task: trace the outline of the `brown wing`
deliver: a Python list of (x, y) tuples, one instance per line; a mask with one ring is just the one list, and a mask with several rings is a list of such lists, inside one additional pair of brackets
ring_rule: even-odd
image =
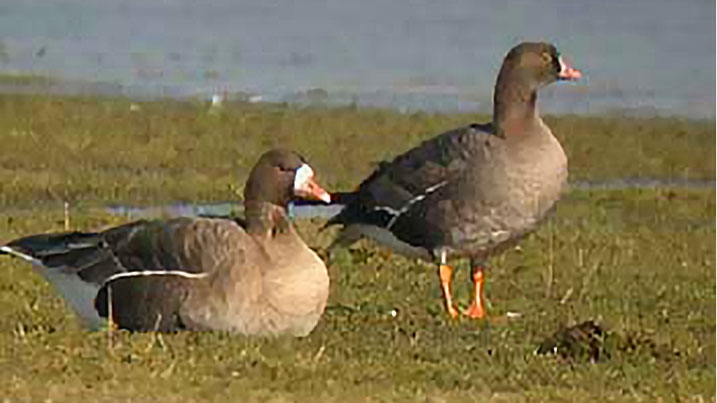
[[(114, 321), (124, 328), (135, 330), (181, 330), (184, 326), (180, 317), (180, 308), (190, 292), (198, 292), (202, 287), (196, 282), (216, 274), (222, 276), (232, 272), (230, 268), (243, 265), (247, 257), (246, 253), (252, 242), (241, 226), (232, 220), (176, 218), (171, 220), (138, 221), (97, 233), (65, 233), (36, 235), (15, 240), (4, 246), (3, 251), (36, 261), (67, 280), (97, 286), (98, 292), (94, 299), (94, 307), (101, 317), (107, 317), (111, 309)], [(243, 281), (242, 276), (249, 277), (256, 273), (248, 269), (233, 274), (232, 281)], [(262, 257), (252, 256), (253, 261), (260, 261)]]
[(390, 162), (383, 162), (376, 171), (361, 183), (354, 197), (342, 212), (330, 220), (328, 225), (337, 224), (348, 225), (356, 223), (369, 224), (388, 229), (399, 239), (413, 246), (423, 247), (428, 249), (444, 243), (449, 229), (443, 214), (435, 214), (434, 210), (442, 208), (439, 202), (451, 197), (460, 179), (471, 166), (468, 162), (481, 158), (482, 145), (490, 136), (493, 141), (500, 139), (492, 135), (490, 125), (471, 125), (447, 132), (427, 141), (399, 156)]
[(139, 221), (112, 228), (101, 233), (81, 233), (77, 232), (35, 235), (12, 241), (6, 246), (40, 261), (45, 267), (60, 269), (67, 273), (74, 273), (86, 282), (101, 284), (110, 277), (119, 273), (149, 270), (171, 270), (192, 273), (209, 272), (228, 264), (233, 264), (242, 259), (247, 236), (242, 227), (234, 220), (177, 218), (168, 220)]
[(136, 331), (159, 331), (163, 332), (183, 330), (187, 328), (180, 315), (181, 308), (196, 280), (174, 274), (170, 272), (155, 272), (154, 274), (114, 277), (109, 281), (105, 282), (99, 291), (95, 300), (95, 307), (100, 317), (109, 318), (111, 313), (113, 322), (120, 328)]

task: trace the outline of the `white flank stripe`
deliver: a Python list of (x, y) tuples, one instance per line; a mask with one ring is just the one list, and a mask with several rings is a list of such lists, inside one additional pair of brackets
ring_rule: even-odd
[(94, 299), (99, 289), (98, 285), (84, 281), (73, 272), (65, 272), (62, 267), (48, 267), (43, 264), (41, 260), (25, 254), (6, 246), (1, 246), (0, 250), (18, 258), (31, 262), (35, 271), (44, 277), (57, 291), (65, 300), (85, 324), (89, 328), (95, 330), (99, 329), (104, 321), (97, 313), (94, 307)]
[[(98, 284), (84, 281), (76, 274), (76, 270), (65, 271), (63, 267), (46, 267), (41, 260), (18, 251), (8, 246), (0, 246), (0, 251), (4, 252), (32, 263), (35, 270), (51, 283), (90, 329), (97, 330), (105, 323), (104, 319), (99, 317), (94, 305), (94, 301), (100, 288)], [(208, 273), (191, 273), (184, 271), (176, 270), (158, 271), (160, 270), (149, 271), (123, 272), (114, 275), (105, 280), (104, 284), (119, 278), (144, 276), (159, 275), (173, 275), (193, 279), (205, 278)]]
[(200, 279), (208, 276), (208, 273), (191, 273), (183, 271), (177, 270), (167, 270), (163, 271), (159, 270), (149, 270), (147, 271), (142, 271), (124, 272), (113, 275), (108, 278), (104, 281), (105, 284), (118, 279), (123, 278), (145, 276), (158, 276), (163, 275), (178, 276), (191, 279)]
[(68, 250), (77, 249), (83, 249), (93, 247), (98, 247), (97, 243), (69, 243), (66, 245)]
[(27, 255), (16, 250), (8, 246), (2, 246), (1, 248), (0, 246), (0, 251), (4, 252), (11, 255), (22, 259), (31, 262), (31, 263), (41, 265), (42, 263), (41, 261), (29, 255)]
[(391, 219), (387, 224), (386, 228), (390, 230), (400, 216), (405, 213), (410, 209), (412, 205), (426, 198), (430, 194), (437, 190), (443, 186), (447, 183), (447, 181), (443, 181), (435, 185), (429, 187), (425, 189), (424, 193), (418, 195), (411, 199), (402, 207), (398, 211)]
[(383, 211), (393, 216), (400, 214), (400, 211), (387, 206), (378, 206), (373, 208), (374, 211)]

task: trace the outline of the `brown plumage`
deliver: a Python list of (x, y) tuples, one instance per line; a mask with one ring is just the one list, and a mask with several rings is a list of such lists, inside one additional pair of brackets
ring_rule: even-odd
[(245, 188), (245, 221), (208, 218), (177, 218), (168, 220), (138, 221), (96, 233), (69, 233), (38, 235), (15, 240), (0, 248), (4, 252), (32, 261), (38, 270), (55, 285), (90, 327), (99, 327), (111, 311), (114, 323), (123, 328), (143, 331), (222, 330), (251, 335), (271, 335), (286, 334), (304, 336), (314, 328), (323, 312), (328, 294), (329, 278), (324, 264), (296, 233), (286, 214), (286, 205), (295, 196), (319, 198), (328, 201), (328, 194), (313, 181), (313, 172), (297, 153), (273, 149), (262, 156), (251, 173)]
[(450, 289), (451, 269), (447, 264), (447, 259), (463, 257), (471, 258), (476, 296), (466, 313), (472, 317), (482, 317), (484, 313), (481, 295), (483, 276), (482, 264), (489, 256), (534, 230), (557, 201), (567, 178), (567, 159), (560, 144), (540, 118), (536, 108), (537, 90), (559, 79), (578, 79), (580, 72), (565, 65), (553, 45), (542, 43), (523, 43), (512, 49), (505, 58), (495, 86), (493, 122), (485, 124), (474, 124), (449, 131), (425, 142), (388, 162), (383, 162), (353, 193), (342, 197), (350, 203), (326, 225), (340, 224), (343, 228), (333, 247), (350, 244), (365, 235), (404, 254), (440, 263), (439, 272), (448, 311), (454, 317), (458, 314), (452, 302)]

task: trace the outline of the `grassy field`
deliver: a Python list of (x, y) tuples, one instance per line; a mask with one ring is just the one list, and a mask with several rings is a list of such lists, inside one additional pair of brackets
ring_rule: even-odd
[[(3, 257), (0, 261), (0, 393), (6, 401), (273, 401), (428, 401), (715, 401), (715, 190), (664, 189), (611, 191), (571, 191), (561, 202), (554, 218), (517, 248), (493, 260), (488, 279), (492, 321), (449, 321), (442, 311), (435, 268), (393, 255), (366, 242), (337, 255), (330, 267), (332, 283), (328, 310), (313, 333), (305, 338), (256, 339), (217, 333), (153, 334), (93, 333), (83, 330), (51, 288), (24, 263)], [(107, 202), (157, 203), (176, 200), (201, 201), (233, 199), (255, 159), (264, 149), (281, 143), (301, 151), (309, 158), (327, 188), (351, 188), (372, 169), (372, 162), (390, 156), (438, 132), (486, 117), (467, 115), (399, 114), (391, 111), (347, 108), (334, 109), (234, 104), (210, 113), (204, 103), (154, 102), (131, 104), (129, 100), (1, 95), (0, 100), (0, 240), (63, 228), (62, 200), (72, 202), (71, 228), (89, 230), (125, 222), (95, 206)], [(567, 117), (546, 118), (570, 155), (571, 179), (602, 179), (634, 177), (715, 179), (715, 126), (713, 121), (688, 121), (675, 118)], [(565, 356), (534, 354), (539, 345), (561, 328), (593, 319), (606, 331), (596, 361), (580, 353)], [(332, 232), (316, 232), (322, 220), (299, 221), (299, 229), (311, 246), (321, 250), (331, 240)], [(469, 296), (468, 268), (463, 261), (455, 281), (459, 303), (466, 306)], [(521, 314), (517, 319), (504, 319), (507, 311)]]
[[(229, 104), (221, 110), (209, 111), (206, 102), (133, 102), (121, 99), (73, 98), (38, 96), (0, 95), (0, 204), (14, 204), (35, 201), (126, 201), (152, 203), (180, 200), (227, 200), (235, 197), (235, 190), (240, 190), (255, 159), (268, 148), (279, 145), (299, 150), (311, 161), (326, 186), (333, 189), (352, 188), (375, 167), (376, 162), (392, 156), (440, 132), (476, 121), (486, 121), (486, 116), (462, 114), (405, 114), (384, 110), (344, 108), (303, 108), (277, 105)], [(594, 179), (642, 177), (713, 179), (715, 170), (715, 121), (691, 121), (674, 118), (636, 119), (620, 117), (549, 117), (545, 119), (563, 143), (570, 160), (571, 179)]]

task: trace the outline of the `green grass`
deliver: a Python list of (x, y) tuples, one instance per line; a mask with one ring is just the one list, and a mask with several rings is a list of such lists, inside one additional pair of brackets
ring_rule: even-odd
[[(351, 189), (374, 168), (377, 161), (391, 157), (440, 132), (476, 121), (486, 121), (486, 116), (463, 114), (402, 114), (388, 110), (341, 108), (305, 108), (292, 106), (234, 103), (211, 113), (205, 103), (168, 101), (156, 102), (133, 102), (140, 110), (131, 110), (132, 101), (123, 99), (81, 98), (0, 94), (0, 204), (25, 203), (29, 200), (116, 201), (154, 203), (178, 200), (197, 201), (233, 199), (260, 153), (278, 144), (299, 150), (311, 161), (326, 186), (333, 189)], [(570, 159), (572, 179), (597, 179), (638, 177), (713, 179), (715, 166), (715, 125), (713, 121), (692, 121), (675, 118), (638, 119), (615, 117), (602, 118), (568, 116), (545, 118), (562, 142)]]
[[(396, 256), (365, 242), (337, 255), (330, 267), (331, 287), (329, 305), (317, 328), (306, 338), (259, 339), (219, 333), (147, 334), (86, 332), (47, 283), (23, 262), (0, 256), (0, 396), (10, 401), (272, 401), (429, 401), (715, 401), (715, 190), (670, 190), (572, 191), (561, 201), (554, 217), (515, 249), (493, 259), (487, 276), (492, 322), (450, 321), (442, 311), (436, 268)], [(125, 222), (90, 205), (113, 201), (224, 200), (233, 197), (260, 151), (283, 142), (307, 155), (328, 188), (350, 188), (372, 169), (371, 161), (386, 158), (442, 130), (483, 118), (471, 115), (399, 114), (384, 110), (303, 108), (236, 104), (216, 113), (207, 113), (206, 105), (174, 102), (140, 103), (140, 111), (130, 111), (128, 100), (46, 97), (0, 96), (0, 202), (0, 240), (64, 229), (61, 200), (73, 200), (71, 229), (91, 230)], [(647, 120), (620, 118), (551, 117), (547, 119), (571, 156), (572, 178), (595, 179), (631, 177), (714, 178), (714, 122), (660, 118)], [(630, 349), (620, 342), (606, 343), (607, 355), (597, 362), (533, 354), (539, 344), (563, 326), (592, 319), (608, 330), (608, 340), (632, 340)], [(310, 245), (321, 250), (331, 239), (332, 231), (317, 232), (322, 220), (300, 221), (297, 227)], [(467, 263), (461, 262), (454, 286), (459, 304), (465, 307), (470, 295)], [(504, 320), (506, 312), (520, 312), (519, 319)]]
[[(493, 260), (488, 289), (494, 323), (448, 320), (442, 311), (436, 269), (391, 254), (364, 243), (338, 257), (330, 269), (332, 282), (329, 306), (317, 329), (306, 339), (258, 339), (211, 333), (161, 335), (117, 333), (112, 336), (84, 331), (49, 286), (23, 262), (1, 258), (0, 311), (0, 394), (9, 398), (68, 400), (89, 399), (187, 401), (268, 401), (365, 401), (418, 401), (486, 401), (496, 396), (511, 400), (634, 400), (715, 398), (714, 191), (574, 192), (561, 203), (555, 218), (515, 250)], [(533, 355), (539, 344), (562, 326), (595, 318), (616, 337), (638, 334), (642, 344), (633, 351), (612, 348), (609, 358), (593, 364), (582, 360), (571, 362), (558, 357)], [(62, 228), (62, 214), (33, 210), (0, 216), (0, 235), (4, 238)], [(121, 223), (121, 219), (89, 208), (72, 217), (73, 228), (86, 229)], [(300, 221), (300, 230), (312, 246), (321, 248), (328, 243), (331, 233), (316, 234), (318, 221)], [(455, 281), (459, 304), (466, 306), (469, 296), (468, 267), (461, 265)], [(507, 311), (520, 312), (520, 319), (508, 321), (498, 319)]]
[(59, 80), (46, 75), (22, 73), (0, 73), (0, 84), (6, 84), (22, 86), (45, 86), (59, 82)]

